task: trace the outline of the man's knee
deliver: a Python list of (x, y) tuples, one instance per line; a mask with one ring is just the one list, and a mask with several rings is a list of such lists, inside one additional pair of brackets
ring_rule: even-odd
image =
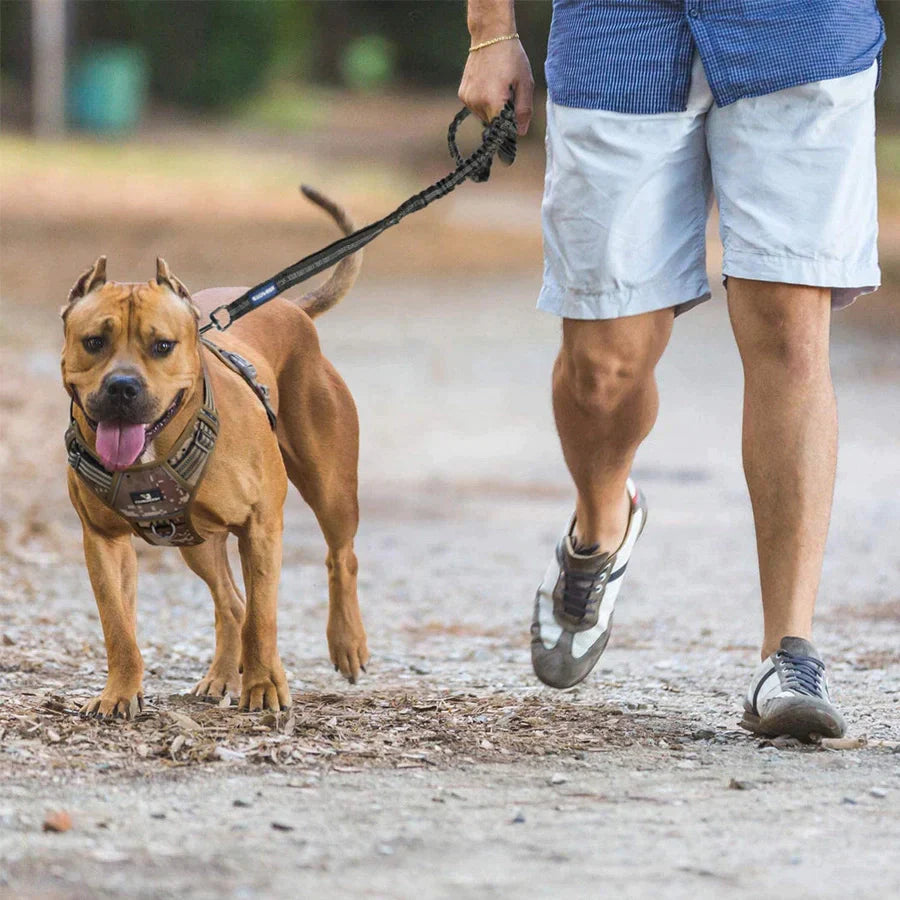
[(611, 322), (565, 323), (563, 342), (557, 370), (572, 400), (583, 410), (599, 416), (605, 416), (615, 412), (631, 397), (646, 388), (653, 378), (654, 369), (668, 338), (671, 322), (662, 320), (658, 328), (646, 322), (636, 322), (634, 317), (630, 320), (619, 320)]
[(602, 414), (614, 412), (640, 386), (646, 375), (633, 361), (614, 352), (606, 354), (579, 349), (566, 353), (565, 365), (569, 390), (576, 404), (583, 409)]
[(821, 288), (735, 279), (729, 279), (729, 307), (736, 340), (748, 375), (775, 366), (795, 381), (815, 378), (827, 366), (830, 326), (830, 290)]

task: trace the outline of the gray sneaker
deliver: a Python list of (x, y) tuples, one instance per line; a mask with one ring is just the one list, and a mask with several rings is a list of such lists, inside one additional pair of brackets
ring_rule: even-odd
[(537, 592), (531, 629), (531, 652), (533, 668), (538, 678), (547, 685), (558, 688), (570, 687), (582, 681), (593, 668), (606, 646), (611, 632), (613, 610), (630, 556), (646, 522), (647, 510), (643, 495), (629, 478), (627, 486), (631, 507), (629, 520), (621, 546), (613, 553), (576, 548), (573, 535), (575, 521), (573, 516), (567, 531), (557, 546), (556, 553)]
[(788, 735), (806, 741), (817, 735), (824, 737), (841, 737), (845, 731), (845, 724), (842, 716), (833, 705), (829, 695), (825, 673), (825, 665), (815, 647), (807, 640), (796, 637), (784, 637), (778, 650), (761, 663), (754, 673), (744, 704), (742, 727), (760, 735), (773, 736)]

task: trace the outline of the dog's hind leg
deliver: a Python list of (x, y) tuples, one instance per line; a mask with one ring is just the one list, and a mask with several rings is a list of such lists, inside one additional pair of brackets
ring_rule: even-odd
[(288, 476), (315, 514), (328, 547), (329, 613), (326, 631), (331, 662), (352, 684), (356, 681), (369, 658), (366, 635), (359, 608), (357, 593), (357, 561), (353, 544), (358, 525), (357, 474), (359, 428), (355, 406), (348, 389), (333, 367), (323, 358), (313, 378), (292, 377), (288, 367), (279, 382), (281, 401), (278, 420), (278, 436)]
[(237, 586), (228, 560), (226, 547), (227, 533), (209, 538), (205, 543), (180, 549), (186, 563), (209, 587), (215, 605), (215, 650), (212, 663), (207, 674), (190, 692), (194, 695), (219, 699), (227, 693), (238, 699), (241, 692), (241, 679), (239, 671), (241, 659), (241, 631), (246, 605)]

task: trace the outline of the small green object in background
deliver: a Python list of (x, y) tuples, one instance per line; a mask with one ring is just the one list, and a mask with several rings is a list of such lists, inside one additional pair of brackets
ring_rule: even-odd
[(149, 71), (146, 59), (141, 49), (126, 45), (107, 45), (93, 48), (83, 54), (70, 73), (68, 94), (69, 116), (74, 125), (92, 131), (110, 134), (132, 131), (140, 120), (147, 97)]
[(370, 34), (356, 39), (350, 42), (342, 54), (340, 62), (340, 71), (345, 84), (352, 89), (366, 91), (376, 90), (391, 81), (394, 75), (396, 53), (394, 45), (388, 39), (376, 34)]

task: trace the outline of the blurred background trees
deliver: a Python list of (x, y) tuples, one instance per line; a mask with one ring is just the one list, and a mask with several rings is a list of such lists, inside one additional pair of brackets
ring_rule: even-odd
[[(225, 112), (274, 83), (316, 84), (362, 90), (456, 87), (464, 63), (468, 37), (465, 27), (465, 3), (440, 0), (425, 2), (313, 2), (305, 0), (87, 0), (60, 3), (65, 10), (69, 76), (68, 107), (78, 117), (78, 78), (84, 78), (84, 66), (103, 61), (103, 79), (127, 78), (123, 53), (132, 54), (131, 70), (146, 71), (150, 98), (189, 109)], [(0, 62), (6, 99), (19, 97), (19, 108), (28, 103), (28, 90), (34, 71), (33, 3), (22, 0), (1, 0)], [(520, 5), (520, 30), (537, 60), (542, 55), (550, 19), (551, 3), (529, 2)], [(121, 74), (108, 54), (114, 49)]]
[[(65, 11), (65, 28), (68, 117), (77, 123), (102, 130), (101, 112), (113, 120), (116, 103), (123, 107), (117, 121), (124, 130), (135, 123), (145, 99), (190, 110), (225, 113), (268, 92), (289, 87), (340, 87), (358, 91), (444, 89), (451, 92), (458, 83), (468, 43), (463, 0), (424, 0), (404, 2), (349, 0), (213, 0), (0, 0), (0, 63), (4, 121), (27, 125), (34, 113), (31, 88), (35, 74), (34, 4), (53, 2)], [(517, 4), (519, 30), (530, 53), (539, 86), (551, 11), (550, 0), (526, 0)], [(895, 116), (900, 112), (900, 78), (896, 73), (894, 46), (888, 43), (879, 101), (883, 114)], [(900, 21), (900, 1), (879, 3), (889, 34)], [(129, 96), (135, 109), (125, 111)]]

